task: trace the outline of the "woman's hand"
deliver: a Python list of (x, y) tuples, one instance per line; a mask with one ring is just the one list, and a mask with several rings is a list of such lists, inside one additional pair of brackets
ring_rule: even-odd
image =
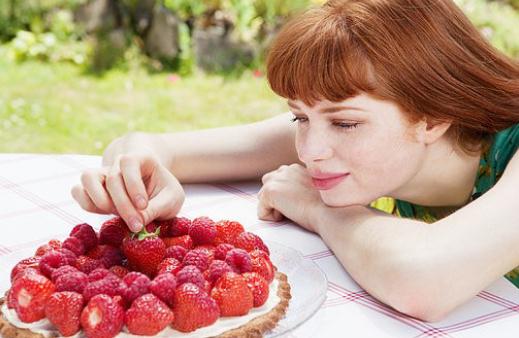
[(119, 214), (125, 221), (133, 232), (140, 231), (144, 225), (155, 219), (167, 219), (172, 218), (178, 213), (185, 199), (185, 193), (178, 180), (162, 165), (154, 157), (147, 155), (122, 155), (114, 160), (112, 165), (84, 172), (81, 177), (81, 185), (77, 185), (71, 190), (72, 195), (82, 208), (88, 211), (103, 214)]
[(278, 221), (282, 220), (284, 216), (297, 223), (309, 231), (316, 232), (313, 220), (319, 209), (324, 206), (319, 193), (312, 185), (310, 176), (307, 172), (306, 168), (298, 164), (293, 164), (288, 166), (284, 165), (273, 171), (264, 175), (262, 179), (263, 185), (258, 195), (258, 217), (263, 220), (274, 221)]

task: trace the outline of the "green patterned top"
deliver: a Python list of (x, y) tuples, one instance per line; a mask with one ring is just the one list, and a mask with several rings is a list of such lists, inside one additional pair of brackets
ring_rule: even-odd
[[(503, 173), (508, 163), (519, 147), (519, 123), (509, 128), (501, 131), (495, 134), (491, 147), (483, 153), (480, 160), (479, 169), (471, 199), (474, 200), (483, 194), (496, 184)], [(426, 207), (415, 205), (405, 201), (395, 200), (384, 197), (372, 203), (371, 206), (402, 217), (417, 219), (431, 223), (442, 217), (437, 217), (434, 212)], [(519, 266), (504, 276), (519, 288)]]

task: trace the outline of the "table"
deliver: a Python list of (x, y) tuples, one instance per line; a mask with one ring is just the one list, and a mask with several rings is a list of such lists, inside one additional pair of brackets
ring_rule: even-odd
[[(307, 258), (316, 262), (326, 275), (328, 280), (327, 298), (318, 311), (306, 322), (289, 332), (286, 337), (451, 337), (517, 337), (519, 333), (519, 291), (503, 277), (440, 323), (427, 323), (405, 316), (380, 303), (360, 288), (349, 276), (332, 253), (318, 236), (306, 231), (289, 221), (274, 223), (261, 221), (256, 218), (257, 193), (259, 189), (259, 183), (185, 185), (187, 197), (181, 215), (192, 217), (206, 215), (216, 219), (227, 219), (236, 214), (240, 216), (231, 218), (241, 222), (249, 230), (268, 240), (276, 241), (300, 251)], [(9, 273), (14, 263), (6, 258), (29, 252), (52, 238), (65, 239), (74, 224), (88, 222), (98, 230), (101, 222), (108, 217), (85, 212), (75, 203), (70, 194), (71, 187), (79, 182), (80, 173), (87, 168), (98, 167), (101, 162), (99, 157), (91, 156), (71, 155), (0, 154), (0, 277), (0, 291), (2, 295), (9, 286)]]

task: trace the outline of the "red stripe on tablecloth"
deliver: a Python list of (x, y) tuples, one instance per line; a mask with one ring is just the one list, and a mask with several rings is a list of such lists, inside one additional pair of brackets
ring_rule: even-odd
[[(447, 326), (439, 328), (440, 329), (452, 333), (461, 331), (488, 323), (517, 314), (518, 308), (512, 309), (505, 309), (494, 312), (454, 324)], [(416, 338), (423, 337), (428, 333), (426, 331), (422, 334), (416, 336)]]
[[(22, 216), (33, 213), (41, 212), (41, 208), (39, 207), (34, 207), (36, 208), (31, 208), (13, 211), (7, 213), (1, 214), (0, 215), (0, 220), (2, 220), (10, 218)], [(51, 206), (57, 208), (70, 205), (77, 203), (76, 202), (72, 200), (66, 200), (68, 201), (64, 201), (56, 203)]]
[(242, 191), (242, 190), (227, 184), (221, 183), (217, 183), (215, 184), (209, 184), (212, 186), (221, 190), (223, 190), (232, 194), (239, 197), (255, 203), (259, 200), (257, 198), (255, 195)]
[(478, 297), (486, 299), (496, 304), (504, 306), (509, 308), (519, 306), (519, 304), (501, 297), (490, 292), (486, 291), (483, 291), (478, 294)]
[[(402, 314), (373, 299), (370, 297), (359, 297), (358, 299), (352, 300), (356, 303), (362, 305), (391, 318), (401, 322), (424, 333), (427, 333), (427, 337), (450, 337), (450, 335), (428, 324)], [(347, 296), (354, 293), (341, 286), (329, 281), (328, 286), (328, 290), (342, 296)]]
[(0, 246), (0, 256), (3, 255), (11, 253), (11, 250), (6, 247), (2, 246)]
[(13, 192), (44, 210), (49, 211), (67, 222), (71, 224), (77, 224), (82, 222), (82, 220), (71, 214), (63, 210), (51, 203), (46, 201), (29, 191), (24, 189), (16, 183), (10, 181), (4, 177), (0, 177), (0, 186), (4, 187)]
[(333, 252), (331, 250), (327, 249), (316, 253), (305, 255), (304, 256), (304, 257), (312, 260), (316, 260), (328, 257), (333, 256)]

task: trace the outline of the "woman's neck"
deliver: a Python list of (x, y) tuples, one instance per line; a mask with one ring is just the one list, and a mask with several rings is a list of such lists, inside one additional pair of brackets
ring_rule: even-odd
[(456, 151), (450, 141), (443, 139), (428, 146), (427, 153), (421, 168), (413, 178), (404, 186), (394, 192), (391, 196), (397, 199), (407, 201), (411, 203), (424, 206), (445, 208), (452, 207), (454, 208), (463, 206), (469, 202), (477, 175), (480, 159), (480, 155), (468, 155), (460, 151)]

